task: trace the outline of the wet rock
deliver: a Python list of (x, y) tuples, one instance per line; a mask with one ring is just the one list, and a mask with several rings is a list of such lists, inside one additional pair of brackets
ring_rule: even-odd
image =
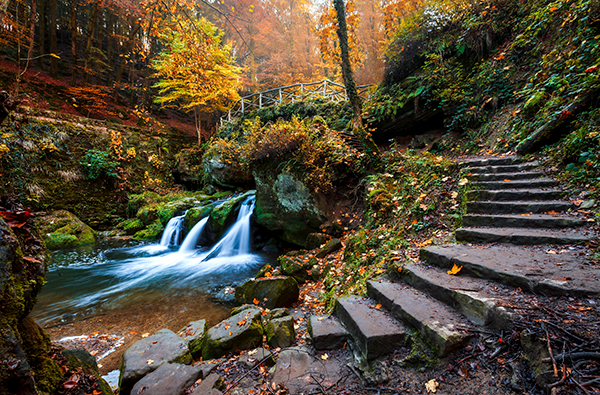
[(95, 357), (85, 350), (77, 349), (71, 350), (63, 350), (62, 354), (65, 359), (65, 365), (72, 371), (80, 367), (82, 368), (84, 374), (88, 376), (93, 376), (98, 384), (97, 390), (101, 391), (101, 395), (112, 395), (113, 392), (108, 383), (101, 377)]
[(310, 250), (319, 248), (320, 247), (331, 239), (331, 236), (328, 235), (324, 233), (312, 233), (307, 236), (306, 243), (306, 248)]
[(262, 343), (263, 333), (263, 329), (260, 321), (262, 314), (260, 310), (256, 308), (248, 308), (229, 318), (221, 322), (207, 331), (202, 344), (202, 356), (204, 360), (207, 360), (221, 357), (230, 352), (255, 348)]
[(222, 393), (218, 390), (225, 388), (222, 378), (216, 374), (211, 374), (199, 384), (199, 386), (194, 389), (191, 393), (197, 395), (217, 395)]
[(214, 146), (204, 155), (203, 162), (203, 171), (205, 175), (205, 181), (211, 184), (215, 184), (222, 187), (228, 188), (243, 187), (247, 187), (253, 184), (252, 175), (250, 172), (241, 166), (238, 161), (225, 160), (219, 151), (219, 146)]
[(188, 343), (188, 348), (192, 356), (196, 356), (200, 354), (201, 350), (201, 346), (204, 335), (206, 331), (206, 320), (202, 319), (203, 320), (194, 321), (190, 323), (185, 327), (178, 332), (178, 336)]
[(312, 340), (313, 347), (318, 350), (341, 349), (347, 341), (349, 334), (341, 324), (335, 317), (327, 316), (314, 316), (314, 315), (309, 318), (308, 325), (308, 331)]
[(145, 395), (181, 395), (185, 394), (185, 390), (193, 385), (196, 381), (202, 377), (202, 369), (198, 367), (176, 364), (165, 363), (155, 370), (144, 377), (136, 383), (131, 391), (132, 395), (142, 394)]
[(273, 268), (270, 264), (266, 264), (258, 271), (255, 277), (256, 278), (271, 277), (273, 272)]
[[(255, 366), (260, 362), (264, 360), (264, 365), (269, 366), (274, 366), (275, 362), (272, 352), (263, 348), (259, 348), (252, 350), (243, 355), (239, 358), (239, 362), (245, 365), (249, 370)], [(271, 356), (271, 358), (267, 357)]]
[(209, 376), (219, 365), (220, 360), (210, 360), (206, 361), (202, 361), (194, 363), (192, 366), (200, 368), (201, 372), (202, 372), (201, 377), (203, 379)]
[(230, 316), (234, 316), (246, 310), (251, 309), (258, 310), (260, 311), (261, 309), (257, 306), (253, 304), (244, 304), (244, 305), (233, 308), (231, 312)]
[(155, 370), (163, 364), (168, 363), (176, 363), (191, 364), (192, 358), (185, 341), (170, 330), (166, 329), (162, 329), (151, 336), (133, 343), (125, 352), (122, 357), (119, 387), (122, 394), (128, 394), (131, 390), (136, 382), (149, 373)]
[(595, 203), (596, 203), (594, 199), (590, 199), (585, 201), (578, 207), (581, 209), (590, 209), (594, 207)]
[(283, 317), (288, 316), (290, 315), (289, 310), (285, 308), (277, 308), (272, 310), (271, 311), (271, 319), (279, 318)]
[(552, 366), (550, 363), (543, 362), (543, 358), (550, 358), (550, 356), (546, 343), (537, 339), (535, 335), (526, 330), (523, 330), (520, 335), (520, 341), (526, 359), (534, 375), (536, 383), (543, 388), (554, 381)]
[(186, 229), (191, 230), (199, 221), (203, 219), (211, 213), (214, 205), (206, 205), (199, 207), (194, 207), (189, 209), (186, 213), (184, 220), (184, 225)]
[(46, 246), (50, 249), (57, 249), (77, 246), (95, 243), (96, 239), (96, 232), (91, 228), (80, 220), (73, 214), (65, 210), (58, 210), (49, 215), (36, 218), (35, 221), (40, 230)]
[(270, 309), (288, 306), (296, 302), (299, 296), (299, 289), (297, 281), (291, 277), (277, 276), (279, 277), (273, 277), (249, 280), (236, 288), (236, 302), (240, 304), (245, 303), (252, 303), (255, 299), (259, 301), (260, 305)]
[(211, 211), (205, 232), (210, 241), (214, 242), (218, 241), (229, 227), (234, 223), (237, 218), (241, 204), (250, 196), (254, 195), (256, 191), (248, 191), (242, 195), (229, 199), (222, 204), (216, 207)]
[(267, 324), (265, 330), (268, 344), (272, 347), (279, 347), (283, 348), (291, 346), (295, 341), (295, 334), (293, 317), (288, 315), (284, 317), (271, 319)]
[(316, 258), (323, 258), (332, 253), (342, 248), (342, 244), (340, 240), (336, 238), (334, 238), (327, 242), (324, 246), (320, 248), (316, 255)]
[(302, 246), (306, 245), (307, 236), (318, 231), (320, 226), (327, 218), (326, 211), (317, 203), (322, 201), (321, 197), (305, 186), (298, 176), (285, 170), (281, 171), (277, 166), (264, 165), (256, 168), (253, 172), (256, 184), (256, 213), (257, 223), (272, 231), (277, 232), (279, 237), (287, 242)]
[(299, 284), (303, 284), (311, 278), (308, 272), (304, 267), (302, 261), (298, 258), (283, 256), (280, 260), (283, 273), (294, 278)]

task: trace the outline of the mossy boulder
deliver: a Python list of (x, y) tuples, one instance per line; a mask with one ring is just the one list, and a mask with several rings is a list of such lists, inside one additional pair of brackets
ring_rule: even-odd
[(278, 259), (281, 265), (281, 269), (283, 273), (294, 278), (300, 284), (304, 283), (310, 279), (310, 275), (306, 269), (304, 263), (297, 257), (282, 256)]
[(264, 332), (261, 323), (262, 311), (257, 308), (247, 308), (235, 315), (221, 322), (207, 331), (202, 346), (202, 356), (204, 360), (219, 358), (230, 352), (255, 348), (261, 344)]
[(198, 222), (209, 215), (213, 209), (213, 204), (208, 204), (206, 205), (192, 208), (187, 211), (184, 220), (184, 226), (189, 230), (193, 228)]
[(242, 167), (238, 161), (233, 161), (225, 159), (217, 150), (213, 149), (205, 154), (203, 160), (203, 172), (205, 176), (205, 180), (208, 184), (212, 184), (227, 188), (232, 188), (241, 187), (243, 188), (252, 186), (253, 182), (252, 175), (246, 168)]
[[(0, 388), (7, 394), (33, 393), (55, 393), (62, 377), (58, 364), (49, 357), (49, 338), (41, 328), (27, 316), (34, 306), (37, 295), (45, 282), (45, 272), (47, 261), (47, 251), (32, 219), (26, 220), (24, 226), (12, 228), (0, 217), (0, 312), (0, 334), (0, 354), (2, 361), (0, 365)], [(20, 212), (22, 209), (0, 199), (0, 205), (7, 211)]]
[(39, 217), (35, 219), (36, 224), (40, 229), (43, 238), (46, 245), (49, 249), (58, 249), (96, 243), (96, 232), (73, 214), (65, 210), (58, 210), (49, 215)]
[(95, 357), (85, 350), (77, 349), (71, 350), (63, 350), (62, 355), (65, 359), (64, 363), (67, 368), (72, 371), (78, 370), (78, 368), (81, 368), (83, 373), (88, 377), (92, 376), (97, 384), (96, 391), (101, 391), (101, 395), (112, 395), (113, 392), (108, 383), (101, 377)]
[(302, 246), (307, 246), (307, 236), (312, 233), (318, 232), (319, 228), (325, 221), (327, 217), (319, 202), (323, 198), (307, 187), (298, 176), (285, 170), (281, 171), (265, 165), (255, 169), (253, 173), (256, 183), (256, 207), (257, 223), (278, 234), (281, 239), (294, 244)]
[(265, 332), (268, 344), (272, 347), (279, 347), (283, 348), (291, 346), (295, 340), (295, 336), (294, 321), (293, 317), (288, 315), (283, 317), (271, 319), (266, 325)]
[(187, 326), (183, 328), (178, 332), (178, 336), (188, 343), (188, 348), (192, 356), (196, 357), (200, 355), (202, 343), (203, 338), (206, 331), (206, 320), (202, 319), (197, 321), (190, 322)]
[(161, 238), (160, 237), (164, 229), (164, 227), (160, 221), (156, 220), (144, 229), (135, 233), (134, 237), (136, 240), (147, 241), (157, 240)]
[(145, 226), (142, 222), (142, 221), (137, 218), (133, 219), (130, 219), (123, 221), (117, 225), (117, 228), (121, 229), (128, 235), (133, 235), (139, 231), (144, 230)]
[(255, 299), (259, 301), (260, 306), (265, 307), (270, 309), (288, 306), (296, 302), (299, 296), (299, 291), (298, 282), (292, 277), (277, 276), (279, 277), (274, 277), (255, 279), (251, 279), (236, 288), (235, 296), (237, 304), (253, 303)]

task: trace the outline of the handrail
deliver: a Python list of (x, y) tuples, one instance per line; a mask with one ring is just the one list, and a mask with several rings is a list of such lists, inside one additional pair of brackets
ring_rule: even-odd
[[(344, 101), (348, 99), (345, 86), (327, 79), (325, 79), (319, 82), (299, 83), (270, 89), (242, 97), (235, 103), (232, 106), (228, 112), (226, 117), (222, 117), (220, 121), (221, 125), (226, 121), (230, 122), (233, 119), (242, 115), (246, 112), (265, 107), (293, 103), (297, 101), (301, 101), (306, 98), (321, 97), (334, 101)], [(364, 99), (370, 98), (369, 88), (373, 85), (362, 85), (357, 87), (359, 95)]]

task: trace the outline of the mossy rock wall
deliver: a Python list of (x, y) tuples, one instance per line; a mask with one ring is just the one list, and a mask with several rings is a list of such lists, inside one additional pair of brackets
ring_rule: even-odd
[(4, 220), (0, 217), (0, 312), (0, 334), (0, 354), (3, 361), (0, 365), (0, 388), (3, 394), (50, 394), (55, 392), (62, 378), (59, 366), (49, 358), (49, 339), (42, 329), (27, 316), (33, 308), (37, 296), (45, 281), (45, 270), (48, 258), (46, 249), (30, 218), (22, 227), (10, 228)]
[(37, 217), (35, 221), (37, 226), (40, 228), (43, 240), (49, 249), (58, 249), (96, 243), (96, 232), (73, 214), (65, 210), (58, 210), (49, 215)]

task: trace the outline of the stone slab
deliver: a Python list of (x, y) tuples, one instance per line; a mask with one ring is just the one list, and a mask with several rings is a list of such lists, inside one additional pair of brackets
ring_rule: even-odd
[(486, 166), (468, 167), (464, 169), (468, 173), (476, 174), (495, 173), (513, 173), (531, 170), (535, 169), (539, 164), (536, 162), (529, 162), (529, 163), (510, 165)]
[(504, 157), (499, 157), (477, 158), (459, 159), (458, 164), (463, 167), (472, 167), (491, 166), (506, 165), (519, 164), (523, 162), (523, 158), (516, 156), (506, 156)]
[(248, 308), (223, 321), (211, 328), (206, 332), (202, 346), (202, 356), (204, 360), (219, 358), (230, 352), (241, 350), (252, 349), (258, 346), (262, 343), (263, 335), (263, 329), (261, 323), (262, 312), (257, 308)]
[(497, 181), (480, 181), (472, 182), (471, 185), (472, 187), (492, 190), (511, 189), (518, 189), (522, 188), (526, 189), (539, 188), (548, 188), (556, 186), (560, 183), (556, 180), (548, 178), (538, 178), (540, 179), (526, 180), (509, 180), (509, 179)]
[(377, 302), (363, 297), (350, 296), (338, 299), (337, 301), (335, 314), (345, 326), (355, 343), (363, 357), (370, 360), (389, 353), (402, 346), (406, 343), (406, 339), (407, 331), (405, 327), (390, 316), (390, 314), (376, 307)]
[(597, 238), (596, 234), (590, 231), (561, 230), (518, 228), (460, 228), (455, 231), (456, 240), (461, 242), (480, 243), (508, 243), (518, 245), (532, 245), (551, 244), (558, 245), (583, 243), (588, 242)]
[(149, 373), (157, 369), (164, 363), (177, 363), (188, 364), (193, 361), (186, 342), (169, 329), (163, 329), (146, 338), (139, 340), (132, 344), (123, 354), (121, 366), (119, 388), (121, 394), (129, 394), (135, 383)]
[(188, 343), (188, 347), (193, 357), (199, 354), (201, 350), (201, 345), (206, 328), (206, 320), (203, 319), (201, 320), (191, 322), (183, 328), (178, 331), (178, 336)]
[(504, 308), (497, 306), (497, 302), (502, 301), (496, 290), (499, 285), (486, 280), (458, 275), (448, 275), (447, 271), (436, 268), (415, 263), (408, 263), (403, 268), (400, 274), (400, 280), (422, 292), (426, 292), (433, 297), (460, 312), (472, 322), (477, 325), (490, 327), (500, 331), (510, 329), (511, 325), (509, 313)]
[(520, 201), (543, 200), (560, 200), (565, 194), (565, 192), (555, 189), (508, 189), (506, 190), (472, 190), (467, 193), (467, 199), (470, 201)]
[(470, 337), (468, 333), (457, 328), (462, 327), (469, 327), (470, 323), (456, 313), (453, 309), (437, 300), (404, 284), (381, 280), (367, 282), (368, 294), (374, 299), (378, 301), (397, 318), (418, 330), (422, 336), (432, 342), (437, 348), (436, 352), (440, 357), (447, 354), (461, 345)]
[(546, 201), (473, 201), (467, 202), (467, 213), (492, 214), (517, 214), (540, 213), (544, 213), (553, 211), (558, 212), (564, 212), (574, 207), (574, 205), (564, 200), (550, 200)]
[(313, 346), (318, 350), (341, 349), (347, 341), (349, 334), (348, 332), (334, 316), (318, 316), (314, 315), (309, 318), (308, 325), (308, 331), (311, 337)]
[(502, 181), (506, 179), (513, 180), (528, 180), (540, 178), (545, 176), (544, 172), (536, 171), (521, 171), (523, 172), (511, 173), (491, 173), (471, 174), (467, 174), (466, 177), (467, 178), (474, 181)]
[(586, 255), (591, 251), (585, 247), (573, 247), (564, 251), (556, 249), (525, 246), (475, 246), (456, 244), (457, 245), (433, 246), (421, 249), (420, 254), (421, 260), (431, 265), (449, 269), (454, 265), (463, 266), (462, 273), (476, 277), (492, 280), (515, 288), (519, 287), (527, 291), (540, 292), (550, 295), (575, 295), (580, 296), (591, 295), (600, 293), (600, 268), (590, 264)]
[(507, 227), (514, 228), (533, 228), (558, 229), (576, 227), (581, 227), (587, 223), (583, 220), (575, 217), (562, 215), (532, 214), (499, 214), (495, 215), (483, 214), (467, 214), (462, 217), (464, 227), (496, 227), (503, 228)]
[(218, 374), (212, 373), (207, 377), (190, 393), (196, 395), (209, 395), (218, 394), (222, 393), (218, 390), (224, 388), (224, 384), (222, 379)]
[(144, 394), (142, 395), (163, 395), (167, 394), (174, 395), (184, 395), (186, 390), (193, 385), (196, 381), (202, 377), (202, 370), (198, 367), (189, 366), (180, 364), (162, 364), (159, 368), (147, 375), (135, 384), (130, 395)]
[(250, 351), (244, 354), (239, 358), (239, 362), (244, 364), (248, 369), (252, 368), (262, 361), (265, 360), (263, 363), (267, 366), (272, 366), (276, 363), (274, 358), (268, 358), (269, 356), (273, 356), (272, 352), (261, 347)]

